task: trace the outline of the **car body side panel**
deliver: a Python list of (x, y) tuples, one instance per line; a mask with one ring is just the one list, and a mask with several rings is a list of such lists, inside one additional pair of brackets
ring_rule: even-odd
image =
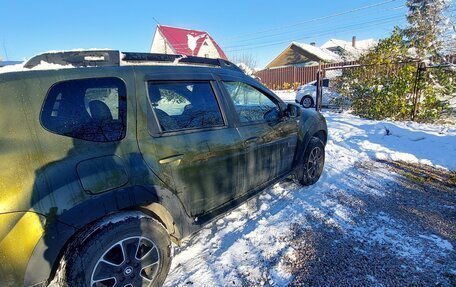
[[(122, 72), (117, 69), (88, 69), (83, 72), (76, 69), (67, 69), (59, 71), (41, 71), (22, 73), (16, 82), (0, 84), (1, 93), (10, 94), (6, 99), (11, 98), (11, 102), (4, 101), (6, 109), (15, 111), (16, 117), (6, 115), (1, 117), (5, 129), (9, 129), (13, 132), (2, 134), (0, 141), (14, 143), (8, 144), (8, 148), (2, 149), (1, 158), (2, 163), (9, 163), (8, 168), (2, 168), (0, 172), (0, 178), (5, 190), (16, 190), (8, 193), (2, 192), (1, 201), (5, 200), (5, 204), (0, 203), (0, 212), (27, 211), (31, 208), (42, 214), (50, 214), (50, 208), (58, 206), (56, 216), (91, 197), (91, 195), (83, 189), (76, 168), (79, 163), (88, 160), (105, 156), (118, 156), (127, 174), (130, 174), (128, 163), (124, 158), (129, 154), (137, 152), (137, 146), (135, 138), (135, 89), (134, 85), (127, 88), (129, 94), (128, 117), (127, 134), (126, 138), (120, 142), (92, 142), (70, 138), (47, 131), (40, 123), (40, 115), (43, 101), (49, 88), (56, 82), (71, 79), (77, 79), (101, 77), (133, 77), (132, 73), (127, 72), (131, 67)], [(20, 91), (3, 92), (3, 87), (21, 87)], [(126, 83), (135, 81), (125, 79)]]
[(125, 165), (120, 157), (108, 155), (100, 157), (89, 159), (78, 163), (76, 168), (79, 179), (84, 190), (92, 194), (96, 194), (101, 193), (123, 186), (128, 183), (128, 175), (125, 168)]
[(36, 121), (33, 117), (33, 109), (30, 103), (29, 93), (39, 93), (40, 87), (38, 82), (33, 85), (29, 85), (20, 78), (9, 77), (0, 83), (0, 99), (2, 103), (2, 111), (0, 115), (0, 127), (2, 132), (0, 134), (0, 189), (1, 193), (0, 200), (0, 214), (9, 212), (20, 211), (28, 211), (32, 205), (30, 203), (32, 194), (32, 190), (35, 178), (35, 171), (45, 159), (45, 155), (35, 148), (39, 143), (37, 132), (32, 122)]
[[(327, 139), (327, 126), (326, 121), (323, 116), (319, 113), (313, 110), (307, 109), (303, 109), (302, 113), (299, 120), (298, 139), (298, 146), (297, 150), (295, 154), (294, 165), (296, 168), (300, 168), (301, 166), (305, 151), (309, 142), (310, 142), (311, 137), (321, 132), (323, 132), (325, 136), (325, 139)], [(326, 140), (324, 140), (322, 144), (326, 145)]]
[(0, 239), (0, 281), (2, 286), (20, 286), (23, 284), (25, 271), (29, 260), (32, 254), (36, 244), (43, 234), (44, 230), (43, 223), (45, 222), (45, 218), (33, 212), (15, 212), (0, 215), (1, 228), (9, 230), (2, 230), (2, 236)]
[[(236, 189), (235, 173), (239, 163), (238, 157), (240, 142), (236, 144), (233, 140), (239, 137), (235, 129), (217, 129), (219, 130), (192, 133), (176, 136), (171, 136), (156, 138), (140, 138), (140, 147), (146, 162), (153, 163), (163, 161), (159, 168), (155, 168), (154, 172), (170, 187), (180, 199), (190, 215), (194, 216), (213, 209), (232, 198)], [(229, 166), (231, 173), (222, 174)], [(172, 157), (178, 155), (177, 160), (172, 160)]]
[[(45, 94), (56, 81), (91, 78), (115, 77), (120, 79), (126, 84), (127, 100), (127, 128), (125, 137), (122, 141), (108, 142), (94, 142), (76, 139), (60, 135), (47, 131), (37, 119), (40, 119), (41, 106), (44, 99), (43, 95), (34, 97), (31, 101), (35, 120), (30, 121), (34, 123), (39, 141), (35, 148), (38, 152), (45, 155), (44, 161), (35, 172), (35, 182), (32, 200), (33, 207), (41, 213), (48, 214), (50, 207), (59, 207), (54, 213), (58, 216), (77, 205), (90, 199), (93, 194), (102, 190), (85, 190), (83, 184), (88, 184), (83, 172), (78, 166), (85, 165), (93, 165), (89, 162), (97, 162), (101, 169), (92, 169), (92, 175), (100, 180), (108, 180), (113, 176), (117, 175), (120, 168), (127, 176), (131, 173), (128, 161), (129, 154), (137, 153), (137, 148), (135, 140), (135, 87), (131, 83), (133, 78), (132, 67), (122, 70), (111, 68), (98, 69), (98, 68), (81, 70), (77, 69), (62, 70), (54, 76), (42, 76), (40, 80), (41, 92)], [(122, 182), (104, 186), (103, 191), (108, 192), (121, 185), (126, 186), (128, 181), (124, 179)]]
[(0, 84), (0, 100), (2, 104), (2, 111), (0, 115), (0, 127), (2, 131), (0, 135), (0, 258), (0, 280), (3, 286), (19, 286), (23, 284), (25, 268), (36, 244), (44, 232), (45, 222), (45, 217), (41, 216), (31, 209), (32, 192), (35, 179), (35, 171), (44, 160), (44, 155), (34, 148), (39, 142), (36, 131), (33, 125), (33, 109), (30, 103), (29, 94), (39, 94), (39, 81), (32, 85), (27, 85), (22, 78), (16, 75), (3, 75)]
[(241, 167), (243, 176), (241, 177), (243, 184), (241, 191), (238, 195), (241, 195), (253, 189), (290, 171), (293, 167), (293, 161), (296, 148), (297, 138), (297, 126), (295, 121), (280, 121), (278, 122), (262, 123), (240, 126), (238, 130), (244, 142), (245, 149), (244, 156), (244, 163)]
[(192, 68), (181, 69), (177, 74), (164, 76), (156, 73), (157, 69), (152, 67), (150, 68), (137, 68), (137, 74), (146, 74), (146, 78), (138, 76), (137, 81), (139, 111), (138, 122), (138, 142), (144, 159), (151, 169), (180, 200), (188, 214), (193, 217), (210, 212), (235, 197), (238, 189), (239, 167), (241, 163), (240, 157), (243, 147), (240, 137), (236, 129), (230, 125), (226, 117), (224, 117), (225, 126), (211, 128), (172, 132), (168, 134), (160, 134), (151, 105), (148, 98), (147, 80), (162, 79), (169, 81), (205, 81), (210, 83), (217, 99), (222, 115), (224, 111), (224, 102), (220, 97), (220, 93), (212, 75), (192, 72)]
[[(57, 71), (35, 71), (2, 75), (2, 81), (0, 85), (0, 95), (3, 109), (0, 119), (0, 125), (5, 132), (0, 136), (0, 144), (2, 148), (0, 155), (0, 214), (12, 213), (19, 214), (28, 214), (28, 210), (45, 217), (47, 224), (42, 223), (41, 229), (46, 230), (50, 223), (62, 217), (76, 206), (91, 199), (92, 195), (83, 189), (76, 170), (78, 163), (93, 158), (117, 155), (122, 161), (127, 173), (130, 174), (129, 166), (126, 160), (129, 154), (137, 153), (135, 121), (136, 117), (135, 92), (134, 84), (129, 88), (128, 83), (135, 83), (127, 77), (133, 77), (132, 68), (128, 67), (123, 70), (106, 68), (100, 69), (96, 68), (83, 70), (77, 69), (68, 69)], [(54, 83), (70, 79), (104, 77), (108, 76), (119, 77), (126, 77), (127, 89), (131, 95), (128, 105), (129, 122), (133, 123), (127, 125), (127, 137), (120, 143), (97, 143), (74, 139), (49, 132), (42, 127), (39, 119), (43, 102), (47, 92)], [(94, 212), (73, 213), (72, 217), (86, 221), (95, 220), (98, 213)], [(26, 252), (30, 255), (41, 236), (29, 237), (35, 240), (34, 244), (30, 243), (21, 247), (30, 249)], [(0, 240), (4, 240), (16, 232), (14, 228), (10, 230), (4, 230)], [(54, 239), (49, 237), (45, 239), (47, 246), (59, 246)], [(0, 247), (0, 256), (9, 258), (9, 251)], [(21, 216), (17, 216), (9, 225), (14, 226), (21, 221)], [(23, 276), (26, 267), (22, 266), (14, 271)], [(13, 286), (22, 285), (24, 281), (16, 282)], [(101, 209), (104, 216), (108, 210)], [(48, 261), (50, 266), (55, 262)], [(16, 240), (22, 240), (19, 236)], [(29, 256), (23, 259), (28, 260)]]
[[(22, 281), (24, 286), (35, 286), (40, 283), (44, 286), (47, 286), (48, 280), (50, 276), (55, 269), (57, 267), (60, 253), (64, 248), (67, 242), (78, 230), (73, 227), (56, 220), (51, 221), (47, 221), (45, 232), (39, 239), (30, 256), (25, 270), (25, 275)], [(48, 244), (52, 241), (52, 245)]]
[[(296, 150), (297, 138), (297, 120), (282, 115), (282, 117), (277, 121), (244, 123), (239, 122), (239, 118), (233, 102), (227, 90), (223, 87), (224, 95), (229, 102), (228, 106), (231, 114), (236, 115), (235, 119), (237, 128), (244, 143), (244, 162), (241, 166), (244, 175), (250, 175), (241, 177), (243, 185), (237, 196), (241, 196), (250, 191), (291, 171), (293, 167), (293, 161)], [(219, 75), (220, 81), (233, 81), (245, 83), (255, 88), (275, 102), (281, 110), (283, 107), (283, 102), (275, 95), (248, 76), (226, 75)]]

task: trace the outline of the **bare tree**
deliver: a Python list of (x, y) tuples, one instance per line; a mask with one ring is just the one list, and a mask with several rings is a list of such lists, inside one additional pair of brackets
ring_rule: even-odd
[(243, 53), (241, 54), (237, 54), (232, 56), (230, 60), (233, 62), (237, 64), (243, 63), (244, 64), (253, 71), (254, 71), (257, 66), (257, 61), (256, 57), (252, 54), (247, 53)]

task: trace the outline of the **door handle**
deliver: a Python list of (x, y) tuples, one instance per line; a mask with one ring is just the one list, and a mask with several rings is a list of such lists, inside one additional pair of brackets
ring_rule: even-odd
[(159, 162), (161, 164), (167, 164), (169, 163), (178, 161), (177, 163), (179, 164), (184, 155), (182, 154), (177, 154), (179, 155), (174, 155), (160, 159)]
[(256, 137), (251, 137), (245, 140), (244, 143), (248, 145), (253, 143), (257, 141), (258, 141), (259, 137), (258, 137), (254, 136)]

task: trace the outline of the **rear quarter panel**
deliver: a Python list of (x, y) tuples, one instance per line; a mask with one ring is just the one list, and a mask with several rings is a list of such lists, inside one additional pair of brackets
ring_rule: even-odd
[[(134, 84), (128, 87), (128, 83), (134, 83), (131, 79), (123, 79), (127, 86), (127, 90), (131, 95), (127, 96), (128, 121), (126, 138), (120, 143), (96, 143), (74, 139), (52, 133), (44, 129), (39, 121), (42, 105), (48, 90), (57, 82), (73, 79), (114, 76), (121, 78), (128, 77), (133, 78), (132, 68), (91, 68), (80, 71), (76, 69), (67, 69), (56, 71), (36, 71), (0, 74), (0, 246), (0, 286), (21, 286), (26, 282), (33, 284), (33, 280), (46, 280), (65, 241), (60, 238), (46, 237), (44, 249), (32, 256), (36, 245), (43, 237), (44, 232), (74, 207), (94, 197), (83, 189), (76, 168), (80, 162), (90, 158), (119, 154), (128, 174), (130, 174), (130, 159), (138, 157), (136, 138), (136, 112)], [(109, 210), (102, 207), (94, 212), (72, 212), (72, 216), (65, 216), (65, 221), (86, 223), (98, 219), (91, 217), (102, 216)], [(24, 276), (29, 259), (37, 255), (40, 267), (34, 273), (32, 282)], [(62, 234), (58, 236), (67, 238), (72, 234)], [(68, 227), (74, 232), (76, 228)]]
[(1, 104), (0, 119), (0, 256), (0, 281), (3, 286), (23, 286), (25, 268), (36, 244), (42, 235), (44, 230), (45, 218), (31, 210), (32, 191), (35, 180), (35, 171), (45, 160), (42, 153), (34, 149), (38, 142), (36, 129), (30, 121), (33, 117), (33, 109), (31, 105), (29, 96), (33, 97), (40, 94), (39, 81), (25, 85), (18, 73), (5, 75), (0, 75), (0, 100)]

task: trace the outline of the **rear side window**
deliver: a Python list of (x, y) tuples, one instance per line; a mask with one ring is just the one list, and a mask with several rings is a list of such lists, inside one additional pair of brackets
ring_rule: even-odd
[(175, 131), (193, 129), (200, 129), (223, 126), (224, 122), (222, 116), (216, 97), (210, 82), (186, 82), (149, 82), (148, 86), (150, 101), (156, 117), (163, 132)]
[(47, 130), (61, 135), (90, 141), (103, 142), (118, 141), (125, 137), (126, 129), (126, 110), (127, 106), (126, 97), (126, 87), (122, 80), (115, 78), (98, 78), (96, 79), (89, 79), (73, 80), (57, 83), (50, 89), (46, 98), (41, 114), (41, 123)]

